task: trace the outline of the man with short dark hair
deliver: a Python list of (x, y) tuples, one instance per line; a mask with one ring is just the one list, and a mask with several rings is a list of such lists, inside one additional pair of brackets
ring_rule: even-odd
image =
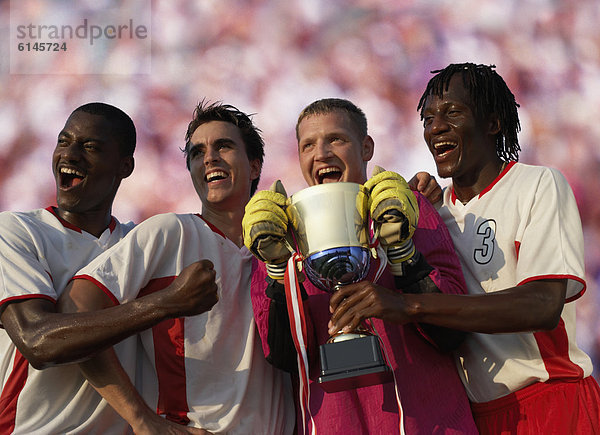
[[(102, 363), (104, 356), (83, 365), (88, 378), (117, 410), (133, 425), (140, 415), (143, 419), (155, 410), (167, 419), (212, 432), (237, 434), (260, 433), (293, 433), (295, 422), (289, 375), (270, 367), (262, 355), (250, 300), (250, 289), (253, 257), (243, 245), (241, 222), (245, 205), (259, 180), (263, 158), (263, 140), (249, 116), (230, 105), (201, 103), (196, 108), (186, 134), (185, 156), (192, 182), (202, 203), (202, 214), (164, 214), (155, 216), (140, 224), (122, 241), (79, 272), (64, 294), (73, 300), (65, 303), (73, 310), (97, 309), (158, 291), (170, 283), (186, 265), (201, 258), (208, 258), (214, 265), (220, 300), (209, 313), (164, 322), (141, 334), (145, 375), (137, 387), (150, 407), (144, 406), (130, 384), (119, 375), (119, 369)], [(101, 305), (80, 303), (80, 297), (86, 294), (96, 294)]]
[[(374, 279), (375, 265), (353, 298), (352, 307), (359, 312), (367, 312), (378, 334), (396, 381), (337, 392), (326, 392), (318, 382), (318, 345), (325, 344), (332, 332), (328, 325), (330, 318), (330, 295), (304, 280), (308, 349), (310, 365), (310, 400), (307, 408), (318, 433), (339, 434), (369, 433), (470, 434), (476, 433), (467, 398), (458, 376), (450, 351), (462, 341), (465, 334), (423, 324), (402, 325), (390, 303), (400, 293), (463, 293), (464, 285), (460, 265), (445, 225), (431, 204), (421, 195), (412, 193), (403, 178), (396, 173), (375, 168), (373, 177), (367, 179), (367, 164), (373, 156), (374, 142), (367, 132), (367, 120), (362, 110), (346, 99), (328, 98), (313, 102), (300, 113), (296, 128), (300, 168), (307, 183), (312, 186), (328, 183), (347, 182), (362, 184), (370, 194), (371, 217), (381, 225), (380, 240), (387, 259), (386, 269), (379, 280)], [(247, 246), (267, 264), (253, 275), (253, 304), (263, 339), (265, 355), (275, 366), (299, 374), (296, 351), (291, 338), (284, 287), (281, 281), (290, 253), (283, 242), (288, 222), (282, 207), (287, 203), (281, 191), (263, 191), (256, 194), (246, 208), (244, 228)]]
[[(52, 366), (81, 360), (165, 318), (204, 312), (216, 301), (214, 277), (209, 264), (199, 266), (192, 275), (200, 282), (174, 282), (172, 287), (135, 303), (95, 313), (69, 314), (58, 313), (55, 305), (63, 289), (76, 271), (124, 237), (133, 227), (133, 223), (121, 224), (111, 214), (113, 200), (122, 180), (130, 175), (134, 166), (133, 154), (136, 141), (135, 127), (130, 117), (116, 107), (102, 103), (90, 103), (73, 110), (59, 136), (52, 158), (52, 166), (55, 178), (57, 206), (25, 212), (2, 212), (0, 217), (0, 318), (3, 328), (0, 332), (0, 433), (123, 432), (128, 426), (97, 394), (82, 376), (77, 365)], [(118, 355), (130, 374), (134, 375), (136, 346), (135, 338), (116, 345)]]

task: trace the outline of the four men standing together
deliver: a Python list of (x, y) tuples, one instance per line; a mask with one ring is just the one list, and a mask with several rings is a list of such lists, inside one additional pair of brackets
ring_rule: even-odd
[[(112, 202), (121, 180), (132, 172), (135, 129), (128, 116), (112, 106), (94, 103), (75, 109), (60, 135), (53, 159), (58, 206), (26, 213), (0, 213), (0, 320), (4, 329), (0, 338), (0, 427), (3, 433), (56, 432), (123, 432), (127, 428), (108, 403), (139, 433), (290, 433), (303, 430), (308, 421), (295, 420), (293, 384), (299, 377), (281, 277), (287, 221), (280, 211), (286, 200), (281, 190), (257, 192), (263, 203), (248, 202), (258, 185), (264, 153), (261, 135), (248, 116), (229, 105), (200, 103), (187, 130), (185, 154), (192, 181), (202, 203), (202, 214), (154, 216), (133, 229), (111, 217)], [(347, 285), (330, 297), (304, 282), (309, 332), (309, 360), (314, 361), (315, 347), (336, 331), (353, 329), (368, 318), (375, 324), (396, 377), (396, 382), (329, 394), (312, 381), (308, 411), (318, 431), (329, 433), (546, 433), (546, 428), (565, 433), (593, 433), (600, 430), (600, 390), (591, 375), (591, 360), (575, 344), (575, 299), (585, 291), (582, 229), (572, 192), (558, 171), (518, 163), (518, 104), (500, 76), (488, 65), (452, 64), (432, 77), (419, 103), (425, 140), (441, 176), (453, 179), (437, 210), (394, 172), (376, 170), (369, 180), (365, 170), (374, 148), (363, 112), (347, 100), (331, 99), (315, 101), (301, 113), (296, 129), (301, 170), (309, 185), (342, 181), (364, 184), (375, 197), (384, 181), (390, 188), (371, 215), (382, 224), (381, 243), (389, 263), (381, 279)], [(423, 193), (440, 191), (429, 174), (420, 174), (409, 184)], [(139, 333), (140, 342), (123, 338)]]

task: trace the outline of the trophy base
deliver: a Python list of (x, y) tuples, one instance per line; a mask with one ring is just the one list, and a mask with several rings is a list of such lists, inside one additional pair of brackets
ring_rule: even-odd
[(371, 335), (362, 337), (320, 345), (321, 375), (318, 380), (321, 386), (326, 392), (330, 393), (388, 382), (392, 380), (392, 372), (385, 362), (376, 336)]

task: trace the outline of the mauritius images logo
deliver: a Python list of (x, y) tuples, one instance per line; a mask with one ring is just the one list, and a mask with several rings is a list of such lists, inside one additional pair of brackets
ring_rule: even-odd
[(60, 0), (11, 0), (10, 9), (10, 72), (16, 74), (150, 74), (151, 34), (151, 0), (134, 0), (126, 2), (107, 3), (112, 7), (106, 8), (107, 2), (67, 2)]

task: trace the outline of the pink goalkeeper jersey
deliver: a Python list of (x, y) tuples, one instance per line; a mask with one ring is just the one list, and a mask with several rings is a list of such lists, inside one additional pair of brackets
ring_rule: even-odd
[(591, 375), (592, 365), (589, 357), (577, 347), (575, 333), (575, 304), (570, 302), (578, 298), (585, 291), (583, 234), (578, 211), (572, 191), (563, 176), (557, 170), (511, 162), (487, 189), (466, 204), (458, 201), (451, 187), (445, 189), (443, 205), (439, 211), (449, 230), (461, 261), (469, 294), (491, 293), (535, 280), (561, 278), (568, 279), (566, 300), (558, 327), (551, 331), (503, 334), (471, 334), (457, 354), (461, 376), (471, 400), (475, 402), (486, 402), (499, 398), (533, 383), (551, 380), (575, 380)]
[[(429, 341), (416, 324), (401, 325), (385, 322), (379, 319), (371, 319), (389, 358), (389, 363), (395, 374), (403, 411), (405, 433), (413, 435), (443, 434), (447, 435), (472, 434), (477, 433), (469, 402), (457, 372), (451, 352), (439, 352)], [(399, 410), (396, 402), (394, 383), (390, 382), (332, 393), (325, 392), (317, 381), (319, 374), (318, 347), (329, 339), (328, 324), (331, 317), (329, 310), (329, 294), (316, 288), (307, 280), (303, 281), (308, 297), (304, 303), (307, 314), (308, 330), (315, 333), (308, 336), (309, 351), (312, 355), (310, 371), (310, 412), (316, 426), (317, 434), (399, 434)], [(433, 269), (429, 275), (441, 292), (449, 294), (463, 294), (465, 285), (460, 268), (460, 264), (445, 225), (432, 205), (421, 194), (416, 194), (420, 210), (418, 225), (413, 237), (415, 245)], [(272, 352), (266, 344), (269, 331), (269, 309), (271, 301), (265, 294), (266, 286), (266, 267), (261, 263), (253, 275), (252, 300), (256, 319), (263, 342), (263, 353), (268, 356)], [(387, 268), (377, 284), (390, 289), (395, 289), (394, 278)], [(372, 279), (379, 263), (375, 260), (368, 279)]]
[(123, 241), (79, 272), (78, 277), (92, 280), (117, 302), (125, 302), (147, 293), (157, 291), (168, 286), (183, 269), (193, 262), (206, 258), (213, 262), (219, 291), (219, 301), (209, 312), (194, 316), (165, 321), (151, 329), (140, 334), (144, 349), (143, 361), (145, 365), (143, 376), (135, 384), (150, 406), (169, 419), (203, 428), (215, 433), (244, 434), (280, 434), (293, 433), (295, 421), (291, 383), (288, 375), (270, 366), (263, 357), (250, 302), (250, 279), (253, 257), (245, 247), (239, 248), (198, 215), (188, 214), (164, 214), (152, 217), (135, 228)]
[[(109, 226), (99, 238), (87, 233), (59, 218), (52, 207), (26, 212), (0, 212), (0, 305), (29, 298), (42, 298), (55, 302), (70, 279), (81, 267), (118, 241), (133, 227), (133, 223), (121, 224), (113, 218)], [(0, 329), (0, 383), (2, 390), (0, 397), (0, 433), (38, 433), (42, 434), (57, 433), (125, 433), (129, 427), (83, 378), (76, 364), (49, 368), (41, 371), (33, 368), (15, 347), (5, 330)], [(129, 375), (134, 376), (136, 344), (135, 338), (120, 343), (115, 349)]]

